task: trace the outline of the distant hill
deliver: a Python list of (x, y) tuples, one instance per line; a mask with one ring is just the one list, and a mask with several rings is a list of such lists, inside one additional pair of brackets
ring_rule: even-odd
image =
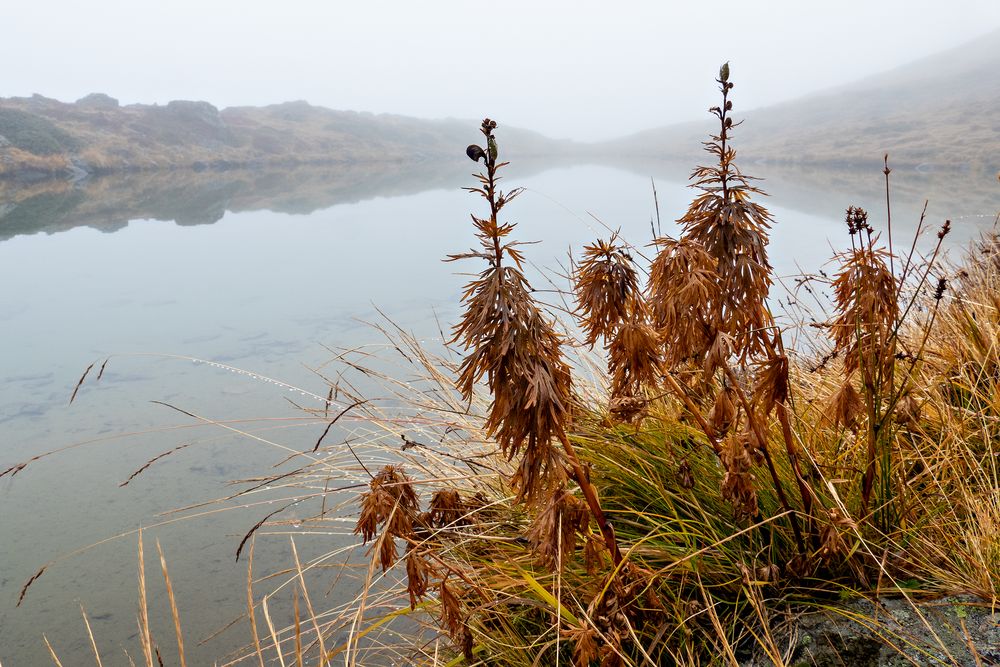
[[(413, 163), (425, 160), (448, 160), (461, 155), (463, 146), (480, 138), (477, 120), (425, 120), (396, 115), (337, 111), (298, 101), (262, 107), (234, 107), (220, 110), (206, 102), (174, 101), (164, 105), (126, 105), (98, 92), (69, 104), (38, 95), (27, 98), (0, 98), (0, 176), (22, 180), (52, 176), (74, 179), (105, 172), (368, 163)], [(742, 112), (738, 85), (735, 91), (735, 116), (746, 120), (734, 133), (734, 142), (744, 167), (756, 162), (841, 168), (878, 166), (886, 152), (895, 168), (996, 171), (1000, 168), (1000, 29), (967, 44), (878, 75), (770, 107)], [(610, 142), (587, 144), (553, 140), (528, 130), (503, 127), (501, 137), (505, 155), (514, 159), (567, 157), (577, 160), (675, 160), (691, 165), (704, 159), (700, 144), (713, 128), (706, 112), (705, 120), (656, 128)], [(739, 63), (733, 63), (735, 79), (739, 83)]]
[[(81, 176), (97, 173), (173, 169), (376, 162), (412, 162), (463, 155), (464, 146), (478, 138), (478, 121), (425, 120), (395, 115), (336, 111), (298, 101), (262, 107), (237, 107), (220, 110), (206, 102), (174, 101), (164, 105), (121, 105), (113, 98), (98, 92), (70, 104), (41, 96), (0, 99), (0, 177)], [(566, 149), (567, 144), (550, 140), (536, 133), (505, 127), (503, 134), (505, 153), (522, 157), (556, 154)]]
[[(1000, 29), (966, 44), (874, 76), (777, 105), (744, 112), (739, 109), (739, 63), (734, 63), (736, 119), (745, 118), (745, 123), (734, 132), (734, 142), (744, 166), (755, 161), (841, 167), (877, 165), (886, 151), (893, 165), (924, 170), (966, 168), (996, 171), (1000, 166)], [(603, 153), (679, 159), (685, 161), (701, 158), (697, 150), (712, 126), (707, 113), (706, 121), (673, 125), (649, 130), (593, 148)]]

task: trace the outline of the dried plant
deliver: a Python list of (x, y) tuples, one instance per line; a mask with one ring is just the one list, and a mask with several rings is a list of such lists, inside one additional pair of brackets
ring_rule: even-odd
[(436, 528), (442, 528), (450, 526), (460, 527), (468, 524), (466, 504), (457, 490), (451, 489), (440, 489), (434, 493), (428, 508), (428, 516), (430, 525)]
[(431, 575), (434, 571), (418, 547), (411, 544), (408, 548), (405, 558), (406, 562), (407, 588), (411, 610), (416, 608), (416, 604), (427, 594)]
[(645, 306), (639, 282), (639, 276), (633, 258), (617, 241), (617, 233), (609, 241), (598, 240), (593, 244), (585, 246), (583, 256), (574, 273), (574, 284), (577, 303), (577, 310), (584, 332), (586, 345), (593, 346), (599, 337), (610, 339), (622, 323), (630, 321), (637, 314), (642, 312)]
[(891, 382), (896, 347), (895, 330), (900, 314), (899, 287), (889, 268), (890, 255), (887, 250), (877, 247), (878, 235), (873, 236), (864, 210), (852, 208), (848, 209), (847, 222), (853, 241), (856, 234), (859, 242), (853, 249), (838, 256), (841, 267), (833, 282), (834, 293), (837, 315), (831, 327), (835, 353), (842, 357), (846, 373), (850, 374), (860, 370), (865, 387), (870, 391), (878, 391), (883, 383)]
[(757, 496), (754, 483), (754, 476), (751, 472), (752, 461), (751, 448), (751, 438), (746, 434), (728, 436), (723, 446), (722, 461), (726, 470), (721, 487), (722, 497), (731, 502), (738, 516), (746, 518), (754, 516), (757, 512)]
[(608, 241), (600, 240), (584, 248), (584, 255), (573, 276), (577, 302), (577, 313), (585, 334), (585, 344), (593, 346), (599, 337), (603, 337), (608, 354), (608, 370), (611, 377), (610, 396), (610, 413), (622, 421), (633, 421), (645, 414), (646, 400), (643, 395), (644, 389), (656, 387), (663, 370), (660, 341), (656, 331), (649, 321), (649, 310), (640, 288), (638, 272), (633, 259), (617, 242), (616, 234)]
[[(867, 414), (868, 433), (866, 458), (862, 480), (862, 511), (868, 513), (877, 471), (880, 466), (885, 480), (890, 474), (891, 458), (888, 424), (883, 420), (884, 399), (891, 395), (893, 390), (898, 321), (900, 316), (899, 287), (889, 267), (891, 256), (887, 250), (877, 247), (878, 235), (873, 234), (864, 209), (850, 207), (847, 212), (846, 222), (853, 241), (858, 237), (858, 243), (849, 251), (840, 256), (841, 267), (833, 282), (836, 311), (836, 317), (830, 328), (835, 353), (842, 357), (845, 371), (845, 387), (838, 393), (837, 420), (848, 424), (856, 419), (856, 396), (861, 399)], [(859, 397), (850, 386), (856, 373), (860, 374), (863, 392)], [(888, 484), (883, 484), (880, 493), (884, 502), (888, 500)]]
[(573, 667), (590, 667), (592, 661), (598, 657), (600, 649), (598, 642), (599, 636), (597, 630), (585, 622), (560, 631), (562, 637), (573, 643)]
[[(466, 151), (471, 160), (485, 162), (485, 172), (476, 175), (481, 186), (465, 189), (483, 197), (489, 204), (489, 217), (472, 217), (482, 249), (449, 256), (449, 260), (476, 258), (485, 260), (488, 266), (466, 286), (462, 299), (465, 310), (452, 338), (469, 352), (460, 365), (458, 386), (466, 400), (472, 400), (477, 382), (485, 378), (492, 400), (485, 424), (486, 432), (494, 437), (509, 460), (522, 454), (512, 481), (517, 493), (517, 502), (544, 504), (567, 483), (567, 465), (573, 479), (577, 482), (616, 562), (621, 558), (613, 531), (604, 516), (597, 495), (575, 453), (566, 432), (570, 417), (570, 371), (561, 353), (562, 338), (556, 333), (553, 323), (533, 297), (531, 288), (523, 272), (523, 256), (516, 241), (507, 240), (515, 225), (498, 221), (503, 207), (522, 191), (515, 189), (505, 194), (498, 186), (498, 171), (508, 163), (498, 161), (499, 151), (494, 131), (498, 125), (487, 117), (480, 126), (487, 148), (472, 145)], [(553, 446), (553, 439), (562, 445), (562, 453)]]
[(407, 540), (412, 539), (416, 514), (419, 508), (419, 502), (411, 481), (398, 466), (386, 465), (370, 481), (369, 490), (361, 496), (361, 511), (354, 530), (354, 534), (360, 534), (364, 543), (375, 541), (378, 550), (378, 559), (382, 569), (387, 570), (397, 561), (398, 555), (395, 542), (397, 538)]
[(654, 389), (658, 386), (663, 369), (660, 347), (660, 340), (654, 328), (642, 316), (637, 316), (620, 324), (607, 346), (608, 352), (608, 369), (611, 376), (611, 395), (613, 400), (640, 399), (645, 388)]
[(733, 105), (728, 96), (734, 85), (729, 79), (729, 67), (721, 67), (718, 80), (723, 103), (709, 110), (719, 120), (720, 128), (703, 146), (717, 160), (714, 165), (697, 167), (692, 174), (692, 187), (700, 191), (678, 222), (683, 230), (680, 239), (660, 238), (655, 243), (659, 251), (651, 266), (648, 293), (653, 320), (663, 339), (667, 364), (675, 368), (686, 362), (705, 367), (706, 380), (710, 381), (716, 370), (728, 364), (731, 358), (742, 363), (750, 357), (764, 357), (774, 348), (769, 339), (773, 323), (766, 301), (771, 282), (766, 250), (771, 217), (765, 208), (751, 200), (751, 195), (764, 195), (734, 163), (736, 151), (729, 143), (734, 122), (729, 114)]
[[(814, 494), (800, 471), (799, 456), (786, 404), (789, 398), (788, 361), (766, 302), (771, 283), (771, 270), (766, 253), (771, 217), (766, 208), (750, 199), (763, 193), (735, 164), (735, 149), (729, 144), (733, 127), (730, 72), (726, 63), (717, 76), (723, 103), (708, 110), (719, 120), (719, 130), (704, 145), (716, 164), (695, 168), (692, 187), (700, 191), (678, 222), (683, 230), (680, 239), (660, 238), (655, 241), (658, 251), (650, 269), (648, 300), (653, 322), (663, 343), (662, 355), (668, 369), (700, 371), (700, 393), (711, 410), (707, 417), (699, 414), (701, 409), (669, 373), (665, 377), (668, 386), (697, 420), (728, 470), (724, 496), (733, 500), (737, 515), (752, 516), (750, 503), (756, 501), (753, 476), (730, 438), (725, 445), (719, 443), (731, 430), (741, 431), (744, 446), (763, 459), (782, 508), (787, 511), (801, 552), (805, 552), (804, 540), (768, 448), (768, 416), (775, 411), (781, 425), (786, 454), (793, 469), (804, 513), (811, 514)], [(747, 378), (753, 383), (749, 397), (742, 387)]]
[[(845, 221), (852, 248), (835, 256), (839, 268), (833, 280), (835, 316), (829, 326), (834, 348), (831, 354), (842, 359), (845, 380), (832, 399), (834, 422), (857, 430), (864, 423), (863, 443), (865, 447), (860, 497), (862, 518), (868, 518), (873, 495), (878, 499), (875, 509), (876, 521), (885, 532), (897, 522), (894, 513), (898, 511), (896, 471), (898, 467), (895, 432), (899, 427), (914, 424), (919, 408), (912, 396), (913, 371), (922, 354), (948, 282), (943, 278), (939, 279), (931, 297), (930, 314), (915, 350), (901, 350), (900, 332), (931, 272), (951, 225), (946, 220), (937, 235), (937, 245), (923, 267), (918, 267), (913, 257), (917, 239), (925, 221), (922, 214), (910, 252), (898, 274), (894, 270), (897, 258), (892, 251), (888, 155), (883, 172), (886, 180), (886, 214), (889, 227), (888, 248), (882, 246), (865, 210), (852, 206), (847, 209)], [(917, 276), (910, 298), (904, 297), (907, 280), (913, 273)], [(897, 373), (897, 364), (908, 358), (908, 367), (901, 373)], [(853, 385), (860, 383), (860, 393)]]
[[(657, 240), (659, 251), (651, 265), (648, 289), (652, 320), (663, 339), (665, 360), (670, 367), (676, 367), (687, 361), (704, 359), (714, 345), (718, 349), (725, 344), (727, 338), (718, 335), (717, 321), (722, 287), (716, 261), (699, 242), (686, 238), (678, 240), (665, 238)], [(729, 358), (728, 348), (722, 357)]]
[(586, 504), (564, 488), (559, 488), (552, 493), (528, 532), (527, 537), (542, 565), (551, 569), (561, 569), (564, 559), (575, 551), (578, 534), (583, 533), (589, 523), (589, 514)]
[(771, 271), (766, 252), (771, 216), (763, 206), (751, 200), (752, 195), (763, 195), (762, 191), (749, 183), (754, 179), (743, 174), (734, 163), (736, 152), (729, 142), (734, 123), (729, 114), (733, 106), (728, 96), (734, 85), (729, 79), (729, 65), (723, 65), (717, 78), (722, 96), (722, 104), (710, 109), (720, 122), (720, 131), (704, 144), (706, 151), (716, 159), (715, 164), (697, 167), (692, 174), (693, 187), (700, 190), (687, 211), (678, 221), (683, 229), (683, 239), (697, 244), (712, 258), (718, 278), (716, 301), (711, 302), (710, 323), (715, 331), (728, 334), (733, 339), (733, 352), (742, 359), (765, 352), (763, 337), (771, 323), (766, 301), (771, 283)]
[(553, 447), (552, 440), (563, 438), (569, 418), (570, 373), (561, 351), (561, 340), (552, 323), (532, 296), (530, 285), (523, 273), (523, 256), (516, 241), (507, 240), (515, 225), (499, 222), (498, 215), (505, 205), (521, 192), (516, 189), (506, 193), (498, 188), (498, 171), (508, 163), (497, 162), (498, 150), (493, 132), (497, 123), (486, 118), (481, 129), (489, 148), (469, 151), (485, 161), (486, 171), (477, 175), (481, 186), (467, 189), (484, 197), (490, 206), (489, 217), (472, 217), (482, 250), (449, 256), (450, 260), (469, 258), (483, 258), (488, 265), (477, 278), (468, 284), (462, 298), (466, 310), (454, 331), (454, 337), (468, 352), (460, 367), (459, 387), (467, 400), (471, 400), (477, 382), (484, 378), (493, 400), (485, 425), (488, 433), (495, 438), (505, 455), (512, 459), (524, 451), (513, 481), (520, 500), (534, 501), (548, 489), (565, 479), (560, 453)]
[[(766, 302), (772, 276), (766, 253), (771, 217), (750, 198), (762, 192), (734, 165), (729, 70), (718, 73), (723, 103), (711, 110), (721, 127), (705, 146), (717, 163), (694, 171), (695, 200), (682, 218), (680, 239), (657, 238), (645, 290), (640, 287), (642, 271), (616, 234), (587, 246), (572, 275), (576, 309), (586, 346), (604, 345), (608, 362), (608, 410), (573, 395), (565, 341), (524, 275), (525, 258), (500, 212), (521, 190), (500, 191), (496, 123), (483, 121), (484, 146), (470, 145), (466, 155), (485, 166), (473, 191), (488, 201), (489, 215), (473, 217), (480, 248), (451, 258), (475, 258), (486, 265), (463, 292), (464, 311), (452, 339), (468, 352), (443, 413), (477, 435), (479, 423), (460, 403), (473, 401), (480, 382), (489, 393), (485, 429), (512, 465), (512, 478), (456, 469), (454, 477), (428, 475), (436, 490), (423, 514), (414, 499), (388, 491), (410, 483), (399, 471), (381, 473), (364, 496), (357, 531), (374, 544), (372, 567), (396, 562), (395, 541), (405, 542), (406, 593), (395, 591), (414, 610), (432, 605), (440, 634), (451, 638), (454, 660), (508, 660), (504, 664), (548, 664), (559, 655), (577, 665), (696, 664), (760, 644), (780, 659), (768, 609), (788, 600), (899, 581), (949, 557), (938, 544), (962, 545), (932, 518), (945, 515), (974, 549), (995, 549), (989, 530), (1000, 523), (995, 507), (977, 507), (965, 479), (947, 471), (976, 471), (975, 482), (989, 488), (992, 479), (981, 463), (994, 453), (995, 438), (978, 436), (977, 454), (948, 430), (964, 426), (970, 400), (995, 409), (989, 398), (1000, 373), (970, 374), (997, 354), (985, 322), (997, 320), (990, 297), (975, 291), (964, 314), (958, 304), (948, 308), (948, 325), (976, 344), (975, 360), (929, 364), (924, 350), (937, 310), (961, 281), (931, 283), (915, 310), (916, 295), (928, 280), (929, 267), (882, 249), (863, 209), (850, 208), (847, 222), (853, 243), (831, 281), (836, 311), (829, 325), (833, 346), (814, 378), (785, 346)], [(992, 569), (975, 569), (978, 590), (993, 590)], [(628, 557), (623, 559), (604, 508), (614, 516)], [(942, 490), (958, 486), (964, 495), (952, 507)], [(892, 498), (891, 486), (912, 485), (907, 497)], [(929, 545), (927, 554), (908, 553), (915, 543)], [(936, 378), (934, 391), (919, 387), (923, 378)], [(906, 323), (910, 312), (921, 312), (918, 326)], [(406, 456), (439, 454), (427, 447)], [(461, 491), (444, 480), (462, 478)], [(643, 420), (632, 429), (614, 423)]]

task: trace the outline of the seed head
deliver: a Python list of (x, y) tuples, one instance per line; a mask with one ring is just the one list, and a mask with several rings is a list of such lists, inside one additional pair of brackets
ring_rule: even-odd
[(947, 278), (941, 277), (938, 281), (934, 294), (934, 299), (938, 301), (942, 298), (945, 290), (947, 286)]
[(951, 230), (951, 221), (947, 219), (946, 220), (939, 231), (937, 235), (939, 239), (943, 239)]

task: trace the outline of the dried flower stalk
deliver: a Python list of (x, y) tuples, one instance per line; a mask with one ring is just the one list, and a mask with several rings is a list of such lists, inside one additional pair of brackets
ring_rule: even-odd
[[(540, 503), (567, 482), (566, 460), (571, 476), (577, 482), (617, 564), (621, 558), (613, 530), (602, 512), (596, 493), (576, 455), (565, 431), (570, 419), (570, 370), (562, 356), (560, 336), (531, 293), (531, 288), (523, 273), (523, 256), (516, 241), (507, 240), (515, 226), (497, 219), (504, 206), (522, 191), (516, 189), (506, 193), (498, 188), (498, 171), (508, 163), (498, 161), (499, 149), (493, 132), (497, 123), (485, 118), (481, 127), (487, 147), (469, 146), (468, 157), (485, 163), (485, 173), (476, 174), (481, 186), (466, 189), (483, 197), (490, 206), (489, 217), (472, 217), (482, 249), (449, 256), (449, 260), (476, 258), (486, 260), (487, 268), (468, 284), (462, 298), (466, 310), (454, 331), (453, 341), (461, 344), (468, 352), (460, 367), (459, 388), (466, 400), (471, 400), (477, 383), (484, 378), (493, 398), (485, 424), (486, 432), (496, 439), (508, 459), (521, 455), (513, 480), (518, 502)], [(562, 455), (552, 444), (553, 439), (562, 444)]]

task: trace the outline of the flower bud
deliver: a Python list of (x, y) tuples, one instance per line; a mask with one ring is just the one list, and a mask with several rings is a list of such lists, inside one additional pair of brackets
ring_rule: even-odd
[(481, 159), (486, 157), (486, 154), (483, 148), (475, 144), (472, 144), (467, 147), (466, 152), (467, 156), (474, 161), (478, 162)]

